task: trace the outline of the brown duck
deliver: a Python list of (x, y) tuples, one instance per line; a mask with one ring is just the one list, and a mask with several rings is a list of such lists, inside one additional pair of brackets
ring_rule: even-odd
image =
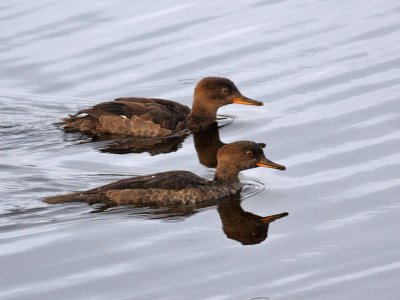
[(199, 81), (195, 88), (192, 109), (179, 103), (169, 100), (149, 98), (139, 98), (133, 97), (123, 98), (119, 98), (112, 101), (100, 103), (90, 108), (82, 110), (76, 114), (64, 119), (64, 130), (68, 132), (76, 131), (92, 135), (107, 134), (113, 134), (143, 137), (159, 137), (168, 136), (185, 129), (187, 129), (193, 132), (201, 130), (209, 126), (216, 121), (216, 115), (218, 108), (233, 103), (261, 106), (262, 102), (256, 101), (243, 96), (233, 82), (229, 79), (216, 77), (206, 77)]
[(70, 202), (86, 202), (90, 204), (99, 202), (106, 203), (112, 202), (118, 204), (130, 204), (146, 206), (156, 206), (185, 205), (201, 203), (230, 197), (239, 194), (242, 188), (238, 175), (239, 171), (259, 167), (266, 167), (281, 170), (285, 170), (285, 166), (272, 162), (266, 158), (262, 149), (259, 144), (247, 141), (241, 141), (226, 145), (219, 149), (217, 156), (218, 162), (214, 178), (213, 180), (208, 180), (186, 171), (174, 171), (158, 173), (150, 175), (134, 177), (118, 181), (110, 184), (86, 191), (64, 195), (45, 198), (44, 202), (51, 204)]

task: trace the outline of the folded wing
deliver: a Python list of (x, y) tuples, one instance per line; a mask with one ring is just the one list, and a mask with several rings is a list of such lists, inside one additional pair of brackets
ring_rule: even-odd
[(148, 137), (156, 137), (167, 136), (184, 128), (186, 119), (190, 112), (189, 107), (170, 100), (147, 98), (119, 98), (113, 101), (104, 102), (87, 109), (82, 110), (66, 119), (64, 128), (68, 131), (78, 131), (91, 134), (107, 133), (112, 134), (126, 135)]
[(90, 204), (101, 202), (106, 202), (111, 201), (118, 204), (127, 204), (164, 205), (189, 203), (197, 197), (199, 192), (203, 195), (203, 188), (209, 184), (209, 181), (198, 176), (190, 172), (184, 171), (171, 171), (156, 174), (129, 178), (121, 180), (96, 188), (86, 191), (44, 198), (44, 202), (52, 204), (71, 202), (86, 202)]

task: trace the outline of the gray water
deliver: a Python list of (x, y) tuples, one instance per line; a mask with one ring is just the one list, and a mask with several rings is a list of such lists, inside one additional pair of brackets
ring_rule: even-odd
[[(0, 299), (355, 299), (400, 299), (399, 187), (400, 183), (400, 5), (395, 1), (317, 1), (226, 1), (84, 1), (1, 1), (0, 8)], [(238, 117), (233, 123), (220, 129), (220, 138), (225, 143), (245, 139), (268, 143), (266, 153), (269, 158), (287, 166), (286, 172), (258, 168), (243, 172), (241, 179), (249, 184), (243, 192), (241, 205), (244, 210), (261, 216), (288, 211), (290, 215), (271, 224), (266, 241), (246, 246), (224, 234), (216, 204), (183, 214), (157, 214), (133, 208), (118, 208), (92, 214), (96, 208), (83, 204), (47, 205), (41, 202), (41, 197), (90, 188), (129, 176), (178, 169), (191, 171), (211, 179), (214, 170), (199, 163), (192, 136), (188, 137), (176, 152), (151, 156), (147, 153), (119, 155), (101, 152), (102, 142), (88, 143), (83, 137), (63, 133), (57, 124), (63, 116), (100, 101), (123, 96), (144, 96), (171, 99), (190, 105), (195, 82), (205, 76), (222, 76), (231, 78), (246, 96), (266, 102), (264, 107), (226, 106), (219, 113)]]

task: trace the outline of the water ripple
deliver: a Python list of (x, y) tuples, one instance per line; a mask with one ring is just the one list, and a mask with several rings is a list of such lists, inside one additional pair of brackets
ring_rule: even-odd
[[(276, 299), (398, 299), (398, 240), (392, 237), (399, 226), (398, 216), (400, 124), (399, 95), (399, 5), (394, 1), (258, 1), (145, 1), (88, 2), (84, 0), (58, 2), (43, 0), (39, 2), (0, 3), (0, 19), (5, 30), (0, 30), (0, 186), (0, 266), (0, 299), (125, 299), (129, 298), (158, 299)], [(107, 208), (79, 203), (50, 206), (40, 200), (45, 196), (91, 188), (127, 177), (175, 169), (188, 170), (210, 179), (215, 171), (199, 164), (192, 136), (187, 137), (176, 152), (152, 156), (145, 153), (120, 155), (94, 151), (103, 143), (77, 143), (77, 136), (64, 134), (58, 123), (61, 118), (86, 106), (124, 95), (169, 98), (191, 105), (194, 85), (201, 77), (210, 75), (230, 77), (245, 95), (265, 101), (265, 106), (259, 108), (229, 105), (220, 109), (220, 137), (225, 142), (247, 139), (267, 143), (266, 156), (287, 166), (286, 172), (258, 168), (242, 172), (241, 179), (245, 184), (240, 200), (178, 209), (154, 209), (124, 206)], [(248, 227), (245, 217), (290, 212), (289, 218), (269, 224), (262, 243), (246, 247), (226, 234), (226, 221), (240, 233)], [(221, 207), (228, 205), (233, 213), (221, 216)], [(257, 237), (259, 226), (251, 227), (250, 234)]]

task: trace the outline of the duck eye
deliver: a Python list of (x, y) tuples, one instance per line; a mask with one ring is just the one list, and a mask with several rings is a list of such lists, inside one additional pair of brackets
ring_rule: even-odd
[(229, 94), (229, 89), (227, 88), (223, 88), (222, 91), (222, 93), (227, 94)]
[(253, 152), (249, 150), (250, 151), (246, 151), (246, 155), (251, 156), (253, 156)]

